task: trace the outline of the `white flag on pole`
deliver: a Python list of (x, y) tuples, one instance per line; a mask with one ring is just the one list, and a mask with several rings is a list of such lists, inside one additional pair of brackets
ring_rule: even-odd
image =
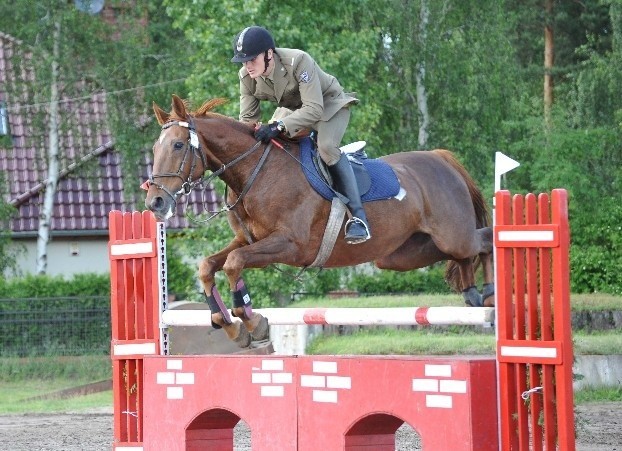
[(506, 173), (520, 166), (520, 163), (507, 156), (500, 152), (495, 152), (495, 193), (501, 189), (501, 176)]

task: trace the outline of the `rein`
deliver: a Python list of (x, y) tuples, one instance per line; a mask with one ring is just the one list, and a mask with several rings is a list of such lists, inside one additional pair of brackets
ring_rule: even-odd
[[(195, 223), (206, 223), (215, 217), (224, 212), (230, 211), (235, 214), (244, 231), (246, 239), (249, 243), (253, 242), (250, 233), (237, 213), (233, 209), (245, 196), (250, 189), (256, 178), (260, 170), (263, 166), (272, 147), (272, 142), (266, 146), (262, 155), (251, 175), (248, 179), (244, 187), (233, 204), (226, 203), (227, 194), (229, 187), (225, 184), (225, 206), (219, 210), (214, 212), (210, 212), (211, 216), (203, 220), (199, 220), (191, 218)], [(253, 146), (230, 162), (222, 165), (222, 167), (215, 171), (206, 179), (202, 182), (207, 184), (220, 175), (229, 167), (234, 165), (258, 149), (262, 142), (258, 140)]]

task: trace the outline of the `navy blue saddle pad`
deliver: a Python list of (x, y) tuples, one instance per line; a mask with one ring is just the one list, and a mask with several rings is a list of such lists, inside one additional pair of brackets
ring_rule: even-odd
[[(360, 159), (371, 178), (371, 185), (369, 190), (360, 197), (363, 202), (388, 199), (394, 197), (399, 193), (400, 187), (399, 181), (393, 170), (386, 162), (376, 159)], [(300, 149), (302, 168), (307, 179), (310, 184), (321, 196), (330, 201), (334, 198), (334, 194), (326, 184), (323, 177), (318, 172), (317, 168), (313, 162), (313, 158), (316, 152), (311, 139), (307, 137), (300, 140)]]

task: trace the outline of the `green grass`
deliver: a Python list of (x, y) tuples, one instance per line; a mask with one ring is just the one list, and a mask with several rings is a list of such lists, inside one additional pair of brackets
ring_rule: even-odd
[(82, 410), (88, 410), (99, 409), (112, 406), (112, 390), (64, 399), (29, 400), (33, 397), (49, 394), (60, 390), (91, 382), (87, 380), (63, 379), (40, 379), (22, 380), (18, 382), (0, 382), (0, 392), (4, 394), (0, 399), (0, 414), (46, 413), (65, 412), (78, 412)]
[(110, 379), (112, 371), (112, 364), (109, 356), (104, 355), (90, 356), (67, 357), (63, 356), (49, 357), (28, 357), (20, 358), (6, 357), (0, 358), (0, 382), (6, 381), (11, 382), (23, 380), (47, 380), (58, 379), (79, 380), (85, 383), (106, 379)]
[[(372, 355), (387, 355), (391, 354), (406, 355), (451, 355), (455, 354), (472, 355), (493, 355), (495, 351), (495, 338), (493, 333), (482, 334), (476, 329), (468, 330), (464, 328), (449, 328), (443, 336), (437, 331), (394, 329), (375, 329), (365, 330), (349, 335), (326, 335), (318, 337), (311, 342), (307, 349), (308, 354), (349, 355), (355, 354)], [(618, 331), (605, 331), (591, 333), (575, 332), (574, 337), (574, 350), (576, 355), (603, 355), (620, 354), (622, 350), (622, 334)]]
[[(309, 298), (293, 303), (291, 307), (364, 307), (374, 308), (379, 307), (406, 307), (425, 306), (429, 307), (448, 306), (464, 306), (461, 294), (423, 294), (421, 295), (398, 295), (366, 296), (332, 299), (324, 297), (320, 298)], [(571, 294), (571, 309), (577, 311), (588, 311), (622, 310), (622, 297), (608, 294)]]
[(589, 333), (578, 331), (574, 332), (573, 337), (573, 341), (574, 351), (576, 355), (613, 355), (622, 353), (622, 333), (618, 330), (610, 330), (608, 331), (601, 331)]
[(317, 307), (340, 307), (344, 308), (359, 307), (375, 308), (382, 307), (412, 307), (425, 306), (429, 307), (444, 306), (460, 306), (464, 305), (461, 295), (455, 294), (426, 294), (424, 295), (393, 295), (371, 296), (350, 297), (331, 299), (325, 297), (319, 298), (307, 298), (298, 302), (291, 304), (290, 307), (302, 307), (306, 308)]
[(495, 337), (491, 334), (486, 335), (473, 333), (451, 334), (441, 336), (439, 333), (416, 330), (374, 329), (376, 330), (366, 330), (350, 335), (340, 335), (320, 336), (312, 341), (306, 350), (308, 354), (348, 355), (388, 355), (392, 354), (403, 355), (437, 355), (460, 354), (492, 355), (495, 351)]
[(593, 293), (595, 294), (571, 294), (571, 306), (573, 311), (591, 311), (622, 310), (622, 296), (617, 296), (609, 294)]
[(8, 358), (0, 358), (0, 391), (3, 395), (0, 399), (0, 414), (43, 413), (77, 411), (112, 406), (112, 394), (110, 390), (93, 394), (63, 399), (30, 400), (30, 398), (52, 394), (61, 390), (112, 378), (112, 367), (110, 356), (103, 356), (53, 357)]
[(575, 392), (574, 397), (575, 404), (583, 404), (595, 402), (622, 402), (622, 385), (615, 387), (592, 387), (579, 390)]

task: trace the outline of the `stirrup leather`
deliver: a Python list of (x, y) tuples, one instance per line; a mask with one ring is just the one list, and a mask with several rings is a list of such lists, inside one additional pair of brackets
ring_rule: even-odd
[[(344, 232), (346, 236), (346, 241), (350, 244), (358, 244), (366, 241), (370, 239), (371, 235), (368, 227), (366, 222), (357, 217), (353, 216), (350, 220), (347, 221), (344, 227)], [(355, 223), (362, 225), (365, 231), (365, 236), (357, 237), (347, 237), (348, 231), (350, 226)]]

